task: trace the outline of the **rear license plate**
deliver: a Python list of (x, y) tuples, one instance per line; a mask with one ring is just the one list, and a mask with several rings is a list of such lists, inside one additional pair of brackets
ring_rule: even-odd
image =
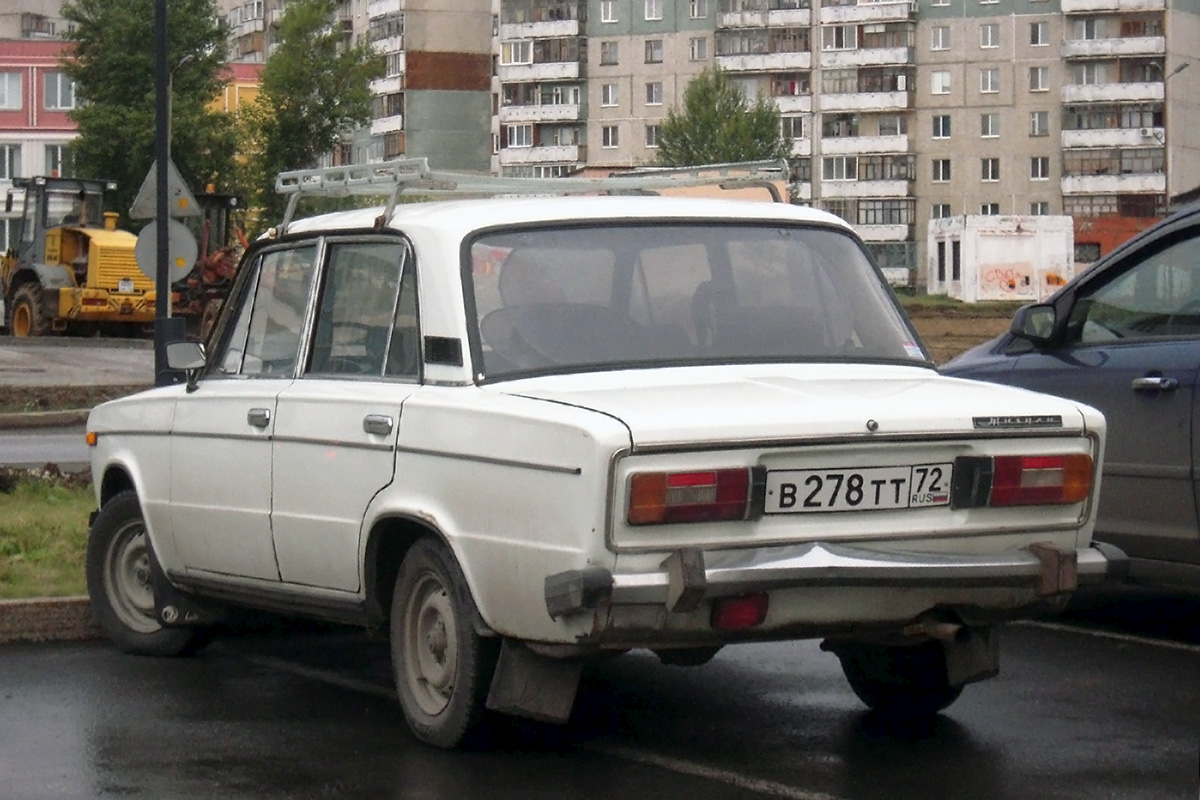
[(949, 505), (953, 464), (949, 462), (902, 466), (844, 469), (774, 470), (767, 473), (765, 512), (769, 514), (855, 511), (934, 507)]
[(118, 292), (123, 293), (132, 293), (135, 288), (133, 280), (128, 278), (119, 279), (118, 286)]

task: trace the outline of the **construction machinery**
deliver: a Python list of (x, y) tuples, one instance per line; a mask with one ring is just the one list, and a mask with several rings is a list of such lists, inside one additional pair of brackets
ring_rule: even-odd
[(154, 323), (156, 294), (153, 282), (139, 271), (134, 255), (135, 235), (117, 228), (117, 213), (104, 211), (104, 192), (116, 188), (112, 181), (53, 177), (14, 178), (5, 200), (5, 211), (11, 213), (17, 191), (25, 196), (17, 239), (0, 260), (0, 297), (4, 301), (0, 321), (13, 336), (27, 337), (66, 332), (71, 327), (105, 323), (144, 327)]
[(173, 284), (173, 315), (185, 317), (187, 335), (192, 339), (205, 340), (217, 319), (221, 306), (231, 287), (241, 253), (247, 245), (242, 224), (235, 218), (241, 208), (239, 200), (235, 195), (216, 193), (214, 187), (209, 186), (204, 193), (194, 195), (201, 214), (180, 218), (195, 237), (198, 244), (198, 256), (195, 268), (183, 278)]

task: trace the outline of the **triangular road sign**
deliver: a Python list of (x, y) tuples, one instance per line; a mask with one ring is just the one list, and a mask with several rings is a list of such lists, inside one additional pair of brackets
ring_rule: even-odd
[[(167, 171), (168, 217), (199, 216), (202, 212), (193, 194), (188, 188), (172, 161), (168, 160)], [(133, 219), (150, 219), (157, 216), (157, 160), (151, 166), (129, 210), (129, 216)]]

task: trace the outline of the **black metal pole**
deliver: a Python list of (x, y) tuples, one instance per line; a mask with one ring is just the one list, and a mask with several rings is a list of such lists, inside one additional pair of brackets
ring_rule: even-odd
[(166, 363), (167, 313), (171, 300), (171, 290), (169, 284), (168, 208), (169, 100), (167, 58), (167, 0), (155, 0), (155, 26), (154, 31), (155, 53), (156, 117), (155, 146), (156, 158), (156, 293), (154, 339), (155, 361), (155, 385), (160, 386), (172, 383)]

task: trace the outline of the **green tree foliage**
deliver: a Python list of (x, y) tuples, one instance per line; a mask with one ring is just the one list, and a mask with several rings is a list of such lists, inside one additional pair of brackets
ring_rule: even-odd
[[(110, 210), (121, 212), (123, 225), (131, 225), (125, 216), (155, 158), (156, 104), (154, 27), (155, 0), (72, 0), (63, 6), (63, 17), (76, 25), (68, 37), (74, 44), (62, 68), (76, 83), (76, 107), (72, 114), (79, 127), (79, 137), (71, 144), (75, 176), (117, 180), (117, 194), (106, 201)], [(167, 65), (172, 75), (172, 134), (171, 157), (190, 188), (197, 192), (210, 182), (223, 191), (233, 190), (236, 132), (231, 115), (207, 108), (219, 96), (225, 82), (227, 29), (213, 0), (169, 0), (167, 22)]]
[(657, 161), (661, 166), (694, 166), (703, 164), (786, 158), (789, 148), (782, 135), (779, 108), (768, 98), (761, 96), (750, 104), (725, 71), (715, 67), (703, 72), (690, 82), (684, 92), (682, 110), (670, 109), (659, 135)]
[(384, 75), (384, 59), (366, 41), (351, 46), (342, 30), (329, 22), (338, 5), (337, 0), (291, 0), (279, 25), (277, 47), (265, 63), (257, 102), (241, 113), (245, 123), (248, 159), (246, 184), (251, 188), (253, 206), (261, 210), (264, 224), (272, 224), (281, 219), (287, 200), (275, 193), (274, 182), (278, 172), (316, 166), (319, 158), (332, 150), (346, 132), (369, 121), (373, 105), (369, 82)]

